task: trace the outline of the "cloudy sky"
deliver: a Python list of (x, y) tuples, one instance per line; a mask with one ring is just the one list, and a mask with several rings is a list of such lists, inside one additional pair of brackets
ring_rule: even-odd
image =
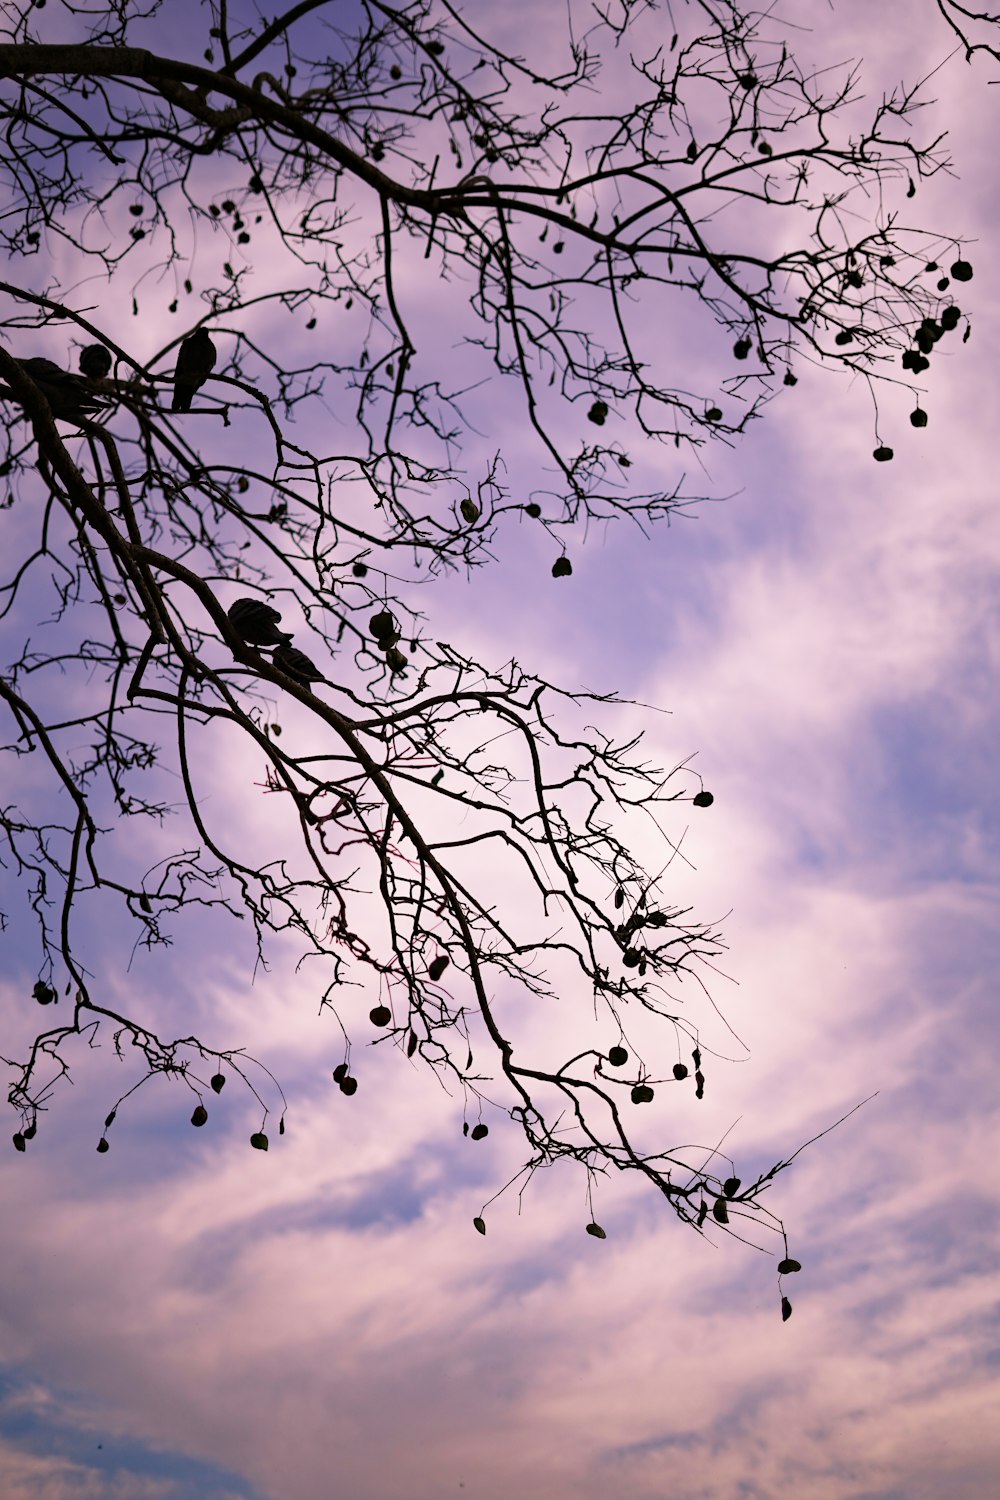
[[(388, 1047), (364, 1052), (362, 1089), (349, 1101), (329, 1081), (338, 1041), (309, 984), (282, 957), (250, 987), (248, 953), (196, 945), (119, 976), (189, 1027), (239, 1041), (277, 1073), (290, 1100), (287, 1135), (266, 1155), (249, 1151), (246, 1101), (220, 1099), (209, 1130), (194, 1132), (169, 1086), (140, 1099), (107, 1157), (92, 1149), (119, 1076), (108, 1049), (88, 1060), (28, 1154), (0, 1154), (0, 1491), (6, 1500), (439, 1500), (444, 1495), (535, 1500), (930, 1499), (991, 1496), (1000, 1474), (996, 1028), (1000, 870), (996, 784), (999, 530), (996, 517), (998, 246), (994, 70), (953, 60), (935, 83), (958, 174), (923, 188), (922, 220), (970, 236), (972, 340), (935, 359), (924, 432), (909, 427), (905, 395), (885, 399), (879, 423), (896, 461), (874, 465), (871, 403), (865, 389), (810, 370), (733, 452), (710, 455), (704, 492), (727, 496), (646, 539), (619, 526), (570, 543), (574, 577), (547, 588), (550, 552), (524, 527), (502, 539), (490, 574), (444, 586), (433, 604), (435, 631), (578, 684), (669, 710), (619, 709), (616, 725), (645, 731), (654, 758), (671, 764), (694, 752), (716, 805), (677, 814), (686, 858), (671, 889), (723, 923), (728, 949), (714, 995), (751, 1055), (716, 1068), (705, 1104), (665, 1122), (673, 1140), (727, 1141), (744, 1162), (780, 1158), (874, 1093), (866, 1107), (802, 1155), (771, 1191), (803, 1270), (788, 1287), (795, 1315), (780, 1323), (773, 1260), (730, 1240), (698, 1240), (627, 1183), (599, 1185), (606, 1242), (587, 1236), (584, 1190), (572, 1171), (552, 1173), (493, 1209), (485, 1239), (469, 1221), (523, 1159), (501, 1127), (476, 1147), (462, 1138), (459, 1105)], [(942, 61), (951, 46), (929, 3), (820, 6), (829, 60), (864, 56), (873, 92)], [(22, 1013), (33, 975), (6, 959), (0, 977), (6, 1054), (36, 1018)], [(222, 769), (211, 794), (236, 818), (241, 807)]]

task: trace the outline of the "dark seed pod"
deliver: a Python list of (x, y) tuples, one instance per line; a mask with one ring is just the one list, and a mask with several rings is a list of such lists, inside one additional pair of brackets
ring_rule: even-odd
[(777, 1269), (779, 1275), (790, 1274), (795, 1273), (801, 1270), (801, 1263), (794, 1259), (790, 1258), (786, 1258), (780, 1262)]
[(572, 573), (572, 566), (569, 558), (565, 556), (561, 556), (552, 564), (551, 575), (555, 578), (570, 576)]
[(381, 1004), (372, 1008), (369, 1013), (369, 1017), (373, 1025), (380, 1027), (384, 1027), (390, 1024), (392, 1017), (390, 1008)]
[(892, 460), (894, 456), (894, 452), (891, 448), (881, 445), (873, 451), (873, 457), (877, 463), (887, 462)]
[(782, 1322), (787, 1321), (790, 1317), (792, 1313), (792, 1305), (786, 1296), (782, 1296), (781, 1300)]
[(742, 1181), (736, 1177), (731, 1177), (723, 1182), (723, 1192), (726, 1198), (733, 1198), (738, 1191)]
[(622, 962), (626, 968), (637, 968), (641, 961), (642, 955), (639, 950), (633, 949), (627, 949), (622, 956)]
[(706, 808), (712, 805), (715, 799), (713, 794), (703, 789), (693, 796), (693, 805), (699, 808)]
[(728, 1210), (725, 1198), (721, 1197), (715, 1199), (712, 1209), (713, 1215), (717, 1222), (724, 1225), (729, 1223)]
[(450, 961), (448, 955), (442, 954), (434, 958), (428, 966), (428, 973), (429, 977), (433, 982), (437, 982), (442, 976), (448, 966)]
[(387, 610), (382, 610), (370, 618), (369, 628), (372, 635), (383, 648), (394, 645), (399, 638), (399, 633), (395, 619), (391, 612)]
[(358, 1086), (357, 1079), (350, 1075), (346, 1075), (339, 1083), (340, 1091), (346, 1096), (351, 1097), (356, 1093)]
[(623, 1046), (613, 1046), (609, 1051), (608, 1056), (608, 1060), (611, 1065), (615, 1067), (620, 1067), (625, 1065), (628, 1060), (628, 1052)]
[(591, 1222), (586, 1227), (586, 1232), (592, 1236), (603, 1240), (607, 1238), (605, 1230), (600, 1225), (595, 1222)]
[(485, 1222), (482, 1217), (477, 1216), (473, 1220), (473, 1224), (476, 1230), (482, 1235), (486, 1235), (486, 1229)]
[(471, 1129), (471, 1138), (477, 1141), (485, 1138), (488, 1134), (488, 1127), (483, 1123), (479, 1123)]
[(268, 1149), (268, 1138), (264, 1132), (256, 1132), (250, 1138), (250, 1144), (254, 1149), (266, 1152)]
[(672, 1073), (674, 1078), (678, 1081), (684, 1080), (688, 1075), (688, 1069), (685, 1064), (679, 1062), (673, 1065)]
[(210, 1080), (210, 1086), (216, 1094), (220, 1094), (226, 1082), (225, 1076), (221, 1072), (214, 1074)]
[(348, 1064), (345, 1062), (338, 1065), (333, 1071), (333, 1080), (339, 1084), (348, 1076)]
[(194, 1110), (191, 1119), (191, 1124), (196, 1127), (202, 1127), (207, 1123), (208, 1117), (207, 1109), (203, 1105), (199, 1104)]

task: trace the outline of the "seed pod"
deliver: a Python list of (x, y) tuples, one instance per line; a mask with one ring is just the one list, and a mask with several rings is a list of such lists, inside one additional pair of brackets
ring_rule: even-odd
[(482, 1235), (486, 1235), (486, 1228), (485, 1223), (482, 1217), (477, 1216), (473, 1220), (473, 1224), (476, 1230)]
[(268, 1139), (265, 1133), (261, 1132), (256, 1132), (250, 1138), (250, 1144), (254, 1149), (266, 1152), (268, 1149)]
[(372, 1008), (369, 1013), (369, 1017), (373, 1025), (380, 1027), (384, 1027), (390, 1024), (392, 1018), (390, 1008), (381, 1004)]
[(439, 981), (448, 966), (450, 961), (448, 955), (442, 954), (434, 958), (428, 966), (428, 974), (430, 979), (435, 982)]
[(471, 1129), (471, 1138), (478, 1141), (484, 1138), (488, 1135), (488, 1127), (483, 1123), (479, 1123)]
[(370, 618), (369, 628), (372, 635), (380, 645), (386, 647), (395, 643), (399, 638), (399, 633), (395, 619), (391, 612), (387, 610), (382, 610)]
[(603, 1240), (607, 1238), (605, 1230), (600, 1225), (595, 1222), (591, 1222), (586, 1227), (586, 1232), (592, 1236)]
[(801, 1263), (794, 1259), (790, 1258), (786, 1258), (781, 1261), (777, 1268), (779, 1275), (790, 1274), (795, 1273), (801, 1270)]
[(608, 1056), (608, 1060), (611, 1065), (615, 1067), (620, 1067), (625, 1065), (628, 1060), (628, 1052), (623, 1046), (613, 1046), (609, 1051)]

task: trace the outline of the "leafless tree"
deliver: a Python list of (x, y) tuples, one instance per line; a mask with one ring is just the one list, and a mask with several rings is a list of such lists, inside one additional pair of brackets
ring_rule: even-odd
[[(158, 5), (117, 0), (97, 9), (40, 1), (2, 6), (2, 378), (10, 520), (31, 542), (6, 560), (2, 694), (10, 727), (1, 821), (9, 864), (37, 917), (35, 1003), (61, 1007), (10, 1070), (23, 1151), (82, 1045), (105, 1033), (193, 1092), (197, 1125), (229, 1068), (255, 1087), (244, 1055), (218, 1038), (172, 1037), (103, 1003), (81, 912), (117, 909), (149, 950), (166, 943), (192, 904), (252, 923), (261, 962), (269, 934), (290, 932), (325, 969), (325, 1000), (345, 1031), (337, 1083), (354, 1093), (349, 1038), (376, 1034), (423, 1060), (479, 1114), (491, 1092), (528, 1141), (526, 1172), (570, 1157), (592, 1178), (612, 1167), (643, 1174), (685, 1223), (742, 1234), (784, 1229), (760, 1199), (786, 1159), (744, 1184), (723, 1156), (638, 1149), (632, 1112), (662, 1086), (704, 1094), (703, 1040), (669, 988), (720, 953), (720, 936), (669, 900), (670, 842), (654, 876), (631, 851), (666, 803), (712, 801), (688, 764), (664, 772), (592, 724), (612, 698), (563, 691), (514, 662), (492, 667), (427, 634), (418, 583), (488, 561), (491, 538), (512, 523), (545, 528), (556, 578), (572, 572), (561, 538), (595, 518), (625, 517), (646, 528), (692, 502), (680, 467), (708, 443), (732, 443), (808, 361), (861, 376), (871, 389), (918, 380), (938, 344), (969, 330), (953, 293), (973, 272), (959, 241), (909, 224), (907, 199), (948, 162), (942, 140), (917, 137), (918, 88), (863, 103), (857, 69), (805, 70), (779, 13), (685, 0), (661, 10), (627, 0), (576, 8), (546, 56), (516, 56), (492, 7), (425, 0), (400, 5), (302, 0), (265, 24), (250, 4), (213, 0), (189, 12), (204, 32), (199, 63), (156, 50)], [(198, 788), (219, 747), (252, 744), (287, 812), (286, 843), (250, 863), (203, 804)], [(503, 1020), (498, 996), (550, 993), (568, 967), (609, 1039), (598, 1051), (567, 1042), (564, 1062), (533, 1061)], [(640, 1057), (629, 1037), (638, 1014), (665, 1020), (671, 1056)], [(177, 829), (174, 852), (142, 871), (143, 830)], [(519, 413), (516, 452), (490, 432), (500, 402)], [(178, 336), (151, 348), (170, 311)], [(664, 490), (662, 445), (679, 468)], [(892, 457), (876, 420), (875, 459)], [(953, 27), (970, 14), (940, 0)]]

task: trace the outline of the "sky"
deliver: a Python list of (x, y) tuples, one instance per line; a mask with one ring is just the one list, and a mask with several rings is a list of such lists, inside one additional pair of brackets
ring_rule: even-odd
[[(608, 1239), (589, 1237), (583, 1184), (556, 1169), (492, 1207), (485, 1238), (470, 1220), (522, 1161), (514, 1129), (498, 1121), (485, 1142), (462, 1139), (460, 1106), (391, 1049), (363, 1049), (358, 1095), (345, 1100), (329, 1079), (340, 1039), (287, 952), (251, 985), (246, 947), (213, 948), (209, 934), (113, 978), (188, 1025), (235, 1037), (279, 1077), (289, 1101), (286, 1135), (265, 1155), (246, 1146), (256, 1124), (244, 1099), (220, 1096), (208, 1130), (191, 1131), (188, 1105), (167, 1087), (141, 1095), (106, 1157), (92, 1149), (121, 1074), (108, 1047), (85, 1062), (28, 1154), (0, 1153), (0, 1493), (8, 1500), (437, 1500), (443, 1496), (537, 1500), (772, 1500), (794, 1494), (825, 1500), (973, 1500), (995, 1494), (1000, 1476), (996, 977), (1000, 965), (996, 673), (1000, 651), (995, 445), (1000, 298), (989, 274), (998, 242), (993, 71), (952, 61), (935, 82), (957, 174), (922, 188), (922, 217), (970, 237), (972, 339), (934, 362), (925, 431), (910, 429), (904, 394), (885, 399), (879, 422), (897, 456), (876, 466), (868, 392), (810, 369), (731, 452), (712, 450), (702, 488), (719, 497), (647, 538), (622, 525), (569, 541), (574, 576), (548, 588), (549, 549), (526, 527), (509, 532), (488, 572), (435, 589), (434, 628), (502, 661), (511, 655), (557, 680), (635, 699), (607, 721), (645, 734), (651, 757), (669, 765), (691, 754), (717, 800), (703, 813), (685, 806), (672, 833), (685, 838), (670, 890), (722, 924), (728, 948), (713, 993), (738, 1037), (698, 1112), (663, 1115), (672, 1139), (719, 1140), (750, 1164), (785, 1156), (867, 1098), (864, 1107), (802, 1154), (770, 1191), (803, 1271), (785, 1281), (794, 1316), (780, 1322), (773, 1260), (744, 1244), (693, 1236), (630, 1183), (599, 1182), (595, 1207)], [(863, 55), (879, 82), (938, 63), (951, 48), (928, 3), (926, 32), (909, 24), (913, 5), (820, 7), (830, 56)], [(1, 1052), (32, 1022), (17, 954), (0, 969)], [(217, 813), (264, 839), (269, 824), (223, 765), (209, 788)], [(556, 1034), (573, 1022), (569, 995), (533, 1023)]]

